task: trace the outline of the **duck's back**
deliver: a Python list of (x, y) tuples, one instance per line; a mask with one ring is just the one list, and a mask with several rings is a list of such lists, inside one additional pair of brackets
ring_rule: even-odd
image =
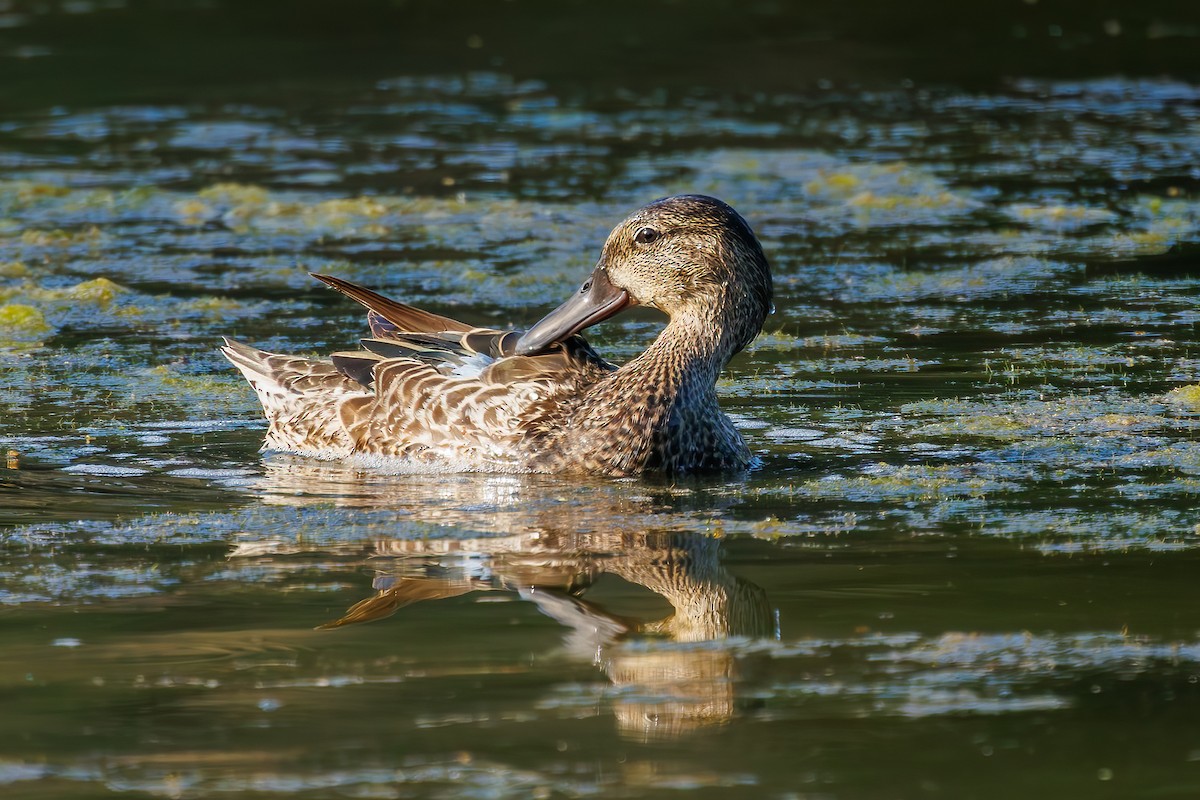
[(449, 470), (540, 471), (536, 452), (530, 452), (527, 430), (568, 409), (611, 369), (577, 336), (547, 353), (529, 356), (503, 354), (513, 334), (479, 329), (435, 334), (398, 332), (374, 323), (375, 337), (363, 340), (366, 350), (334, 354), (331, 362), (271, 354), (227, 339), (224, 352), (255, 388), (270, 424), (263, 448), (329, 459), (351, 457), (388, 459), (397, 468)]

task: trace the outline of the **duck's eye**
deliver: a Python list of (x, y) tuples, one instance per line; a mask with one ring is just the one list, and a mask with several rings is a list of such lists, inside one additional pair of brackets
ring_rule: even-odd
[(640, 244), (648, 244), (653, 242), (660, 237), (660, 233), (656, 229), (649, 227), (643, 227), (636, 232), (634, 236), (634, 241)]

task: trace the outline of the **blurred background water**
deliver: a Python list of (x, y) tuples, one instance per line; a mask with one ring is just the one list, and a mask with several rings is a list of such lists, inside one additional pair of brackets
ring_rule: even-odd
[[(0, 792), (5, 797), (707, 797), (822, 798), (1195, 797), (1200, 790), (1200, 515), (1200, 371), (1196, 324), (1200, 316), (1200, 12), (1193, 2), (655, 2), (647, 3), (0, 0), (0, 697)], [(384, 476), (257, 452), (264, 426), (253, 393), (215, 352), (223, 333), (281, 352), (323, 353), (352, 346), (365, 327), (357, 309), (306, 275), (329, 272), (475, 324), (526, 327), (578, 286), (612, 225), (643, 202), (681, 191), (712, 193), (737, 206), (760, 234), (776, 275), (777, 313), (721, 381), (722, 401), (764, 464), (750, 476), (673, 482), (474, 475)], [(615, 361), (640, 352), (662, 321), (639, 312), (594, 328), (588, 339)]]

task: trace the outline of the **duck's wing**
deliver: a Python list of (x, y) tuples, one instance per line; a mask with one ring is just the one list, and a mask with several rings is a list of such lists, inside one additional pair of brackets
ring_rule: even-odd
[[(516, 355), (520, 332), (474, 327), (461, 322), (398, 302), (352, 282), (331, 276), (310, 273), (316, 278), (367, 308), (372, 337), (361, 340), (364, 351), (336, 352), (332, 358), (335, 368), (367, 387), (373, 383), (375, 366), (391, 359), (411, 359), (431, 365), (444, 374), (465, 375), (477, 374), (496, 361)], [(510, 381), (536, 376), (541, 379), (593, 368), (605, 371), (614, 368), (598, 356), (581, 336), (572, 336), (558, 348), (552, 348), (539, 357), (510, 360), (493, 372), (493, 379), (503, 380), (501, 373)]]
[(475, 357), (481, 356), (490, 361), (515, 353), (515, 345), (520, 333), (477, 328), (453, 319), (398, 302), (350, 281), (322, 274), (309, 274), (367, 308), (371, 337), (360, 341), (366, 351), (340, 352), (333, 355), (333, 363), (342, 373), (365, 385), (373, 383), (373, 370), (376, 364), (391, 358), (410, 358), (433, 364), (444, 372), (464, 368), (473, 358), (480, 368), (486, 363)]
[(362, 341), (364, 350), (334, 353), (330, 361), (322, 362), (270, 354), (229, 341), (224, 351), (255, 387), (271, 422), (267, 447), (308, 452), (307, 440), (320, 439), (329, 455), (345, 452), (481, 466), (521, 469), (528, 443), (526, 432), (546, 426), (575, 406), (587, 388), (614, 370), (580, 336), (573, 336), (534, 355), (516, 355), (517, 332), (478, 328), (396, 302), (350, 282), (320, 275), (319, 279), (367, 307), (373, 335)]
[[(565, 342), (544, 353), (529, 356), (505, 355), (494, 357), (472, 350), (467, 344), (471, 334), (464, 334), (458, 346), (417, 351), (410, 340), (368, 340), (366, 353), (334, 354), (338, 369), (348, 373), (347, 360), (357, 360), (352, 369), (367, 382), (372, 396), (348, 399), (340, 405), (340, 420), (356, 452), (497, 467), (507, 465), (520, 469), (527, 442), (527, 431), (545, 426), (547, 419), (567, 413), (589, 388), (612, 370), (581, 340)], [(498, 342), (516, 334), (498, 334)]]
[(361, 304), (378, 318), (372, 325), (373, 333), (376, 324), (385, 323), (385, 330), (389, 328), (404, 332), (417, 333), (465, 332), (473, 329), (470, 325), (395, 301), (364, 287), (336, 277), (311, 272), (310, 275)]

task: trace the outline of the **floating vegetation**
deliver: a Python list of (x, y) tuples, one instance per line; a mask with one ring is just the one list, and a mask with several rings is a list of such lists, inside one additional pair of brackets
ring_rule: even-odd
[(79, 244), (98, 244), (103, 238), (103, 234), (97, 226), (90, 226), (85, 228), (74, 230), (53, 229), (47, 230), (26, 230), (21, 233), (20, 240), (22, 244), (40, 248), (49, 248), (68, 247)]
[(999, 493), (1016, 491), (1020, 485), (1009, 481), (1001, 481), (979, 475), (972, 468), (952, 466), (892, 465), (880, 463), (867, 468), (865, 475), (848, 476), (832, 475), (808, 481), (796, 488), (797, 493), (820, 499), (838, 499), (856, 502), (883, 502), (890, 503), (918, 501), (928, 502), (957, 497), (981, 498)]
[(1170, 390), (1164, 398), (1166, 402), (1181, 406), (1191, 411), (1200, 411), (1200, 384), (1183, 386)]
[(20, 278), (27, 277), (30, 273), (29, 268), (23, 262), (17, 261), (11, 261), (4, 263), (0, 263), (0, 278)]
[(6, 303), (0, 306), (0, 344), (37, 341), (52, 330), (41, 311), (35, 307), (19, 303)]
[(71, 193), (70, 188), (60, 184), (37, 183), (32, 181), (18, 180), (0, 180), (0, 208), (7, 215), (30, 206), (61, 198)]
[(1003, 209), (1013, 220), (1055, 231), (1077, 230), (1096, 225), (1106, 224), (1116, 221), (1117, 215), (1109, 209), (1080, 206), (1063, 205), (1041, 206), (1026, 204), (1015, 204)]

